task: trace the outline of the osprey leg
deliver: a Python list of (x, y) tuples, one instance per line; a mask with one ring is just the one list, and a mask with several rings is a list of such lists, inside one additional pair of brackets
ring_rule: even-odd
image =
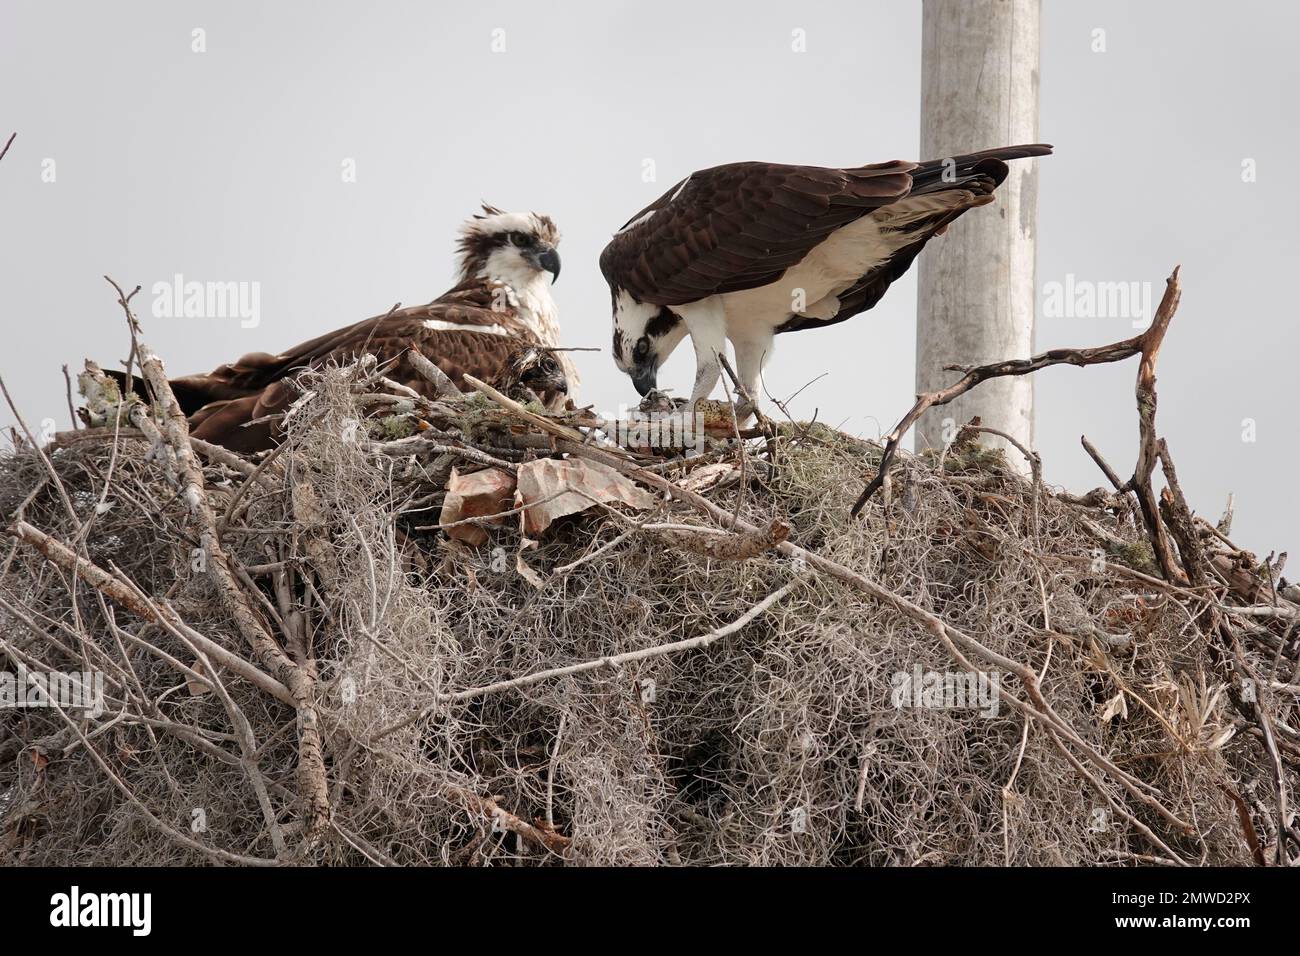
[(692, 404), (707, 398), (720, 378), (721, 367), (718, 357), (725, 350), (725, 312), (715, 297), (675, 309), (683, 320), (691, 337), (696, 355), (696, 374), (691, 400)]
[(742, 386), (746, 391), (756, 410), (759, 400), (761, 371), (772, 352), (774, 334), (770, 329), (756, 332), (749, 336), (742, 338), (732, 337), (738, 375)]

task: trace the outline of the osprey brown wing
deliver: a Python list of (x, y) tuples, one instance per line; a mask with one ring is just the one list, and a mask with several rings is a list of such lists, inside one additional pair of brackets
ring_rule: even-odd
[(632, 219), (607, 245), (600, 258), (601, 269), (611, 286), (625, 290), (640, 301), (660, 305), (684, 304), (712, 295), (757, 287), (774, 281), (835, 230), (909, 193), (915, 163), (893, 162), (843, 169), (751, 162), (729, 164), (694, 173)]
[[(367, 319), (317, 337), (277, 355), (252, 353), (207, 373), (173, 379), (170, 384), (191, 424), (194, 436), (244, 453), (271, 447), (280, 437), (273, 422), (257, 421), (285, 410), (299, 394), (292, 381), (300, 370), (330, 364), (344, 364), (371, 353), (386, 367), (386, 375), (433, 399), (434, 388), (410, 365), (409, 347), (416, 346), (461, 388), (466, 371), (490, 383), (506, 372), (512, 353), (524, 346), (537, 344), (530, 330), (510, 312), (489, 309), (491, 291), (479, 289), (455, 289), (431, 303)], [(125, 373), (108, 371), (123, 386)], [(137, 378), (134, 389), (143, 394), (146, 388)], [(546, 397), (554, 399), (561, 390), (553, 388)]]
[(339, 358), (346, 352), (382, 354), (374, 344), (387, 339), (399, 342), (420, 341), (427, 336), (435, 336), (449, 330), (438, 326), (472, 327), (495, 328), (511, 335), (532, 339), (532, 332), (508, 309), (495, 309), (491, 290), (478, 281), (461, 284), (429, 304), (403, 309), (361, 321), (301, 344), (277, 356), (278, 366), (269, 370), (268, 381), (292, 369), (317, 364), (331, 356)]
[[(779, 333), (825, 327), (844, 321), (875, 306), (893, 283), (905, 273), (930, 239), (940, 234), (970, 207), (964, 207), (908, 223), (907, 233), (914, 240), (901, 246), (884, 262), (870, 270), (849, 288), (838, 294), (840, 306), (834, 318), (825, 319), (793, 315), (775, 330)], [(1008, 174), (1007, 160), (1050, 155), (1052, 146), (1044, 144), (1028, 144), (993, 149), (920, 163), (911, 173), (912, 187), (909, 195), (916, 196), (955, 189), (969, 192), (976, 197), (991, 196)]]
[[(493, 311), (492, 291), (479, 282), (463, 283), (433, 302), (369, 318), (329, 332), (275, 355), (262, 352), (246, 354), (234, 362), (223, 364), (209, 372), (172, 379), (171, 384), (184, 413), (191, 416), (210, 403), (234, 401), (254, 396), (295, 370), (310, 367), (331, 359), (342, 361), (369, 351), (383, 358), (394, 355), (410, 342), (427, 343), (429, 355), (438, 356), (443, 342), (460, 342), (464, 340), (444, 337), (449, 333), (477, 327), (532, 341), (534, 335), (510, 310)], [(125, 374), (111, 369), (107, 373), (125, 385)], [(144, 395), (145, 387), (137, 378), (133, 389)], [(493, 337), (484, 333), (477, 336), (480, 342)], [(225, 415), (234, 415), (233, 409), (226, 409)]]
[[(193, 436), (245, 453), (272, 447), (282, 437), (276, 423), (264, 419), (286, 410), (301, 393), (293, 384), (299, 369), (349, 363), (362, 354), (373, 354), (383, 366), (387, 377), (431, 399), (438, 398), (436, 390), (414, 367), (409, 357), (413, 345), (434, 362), (458, 388), (464, 389), (465, 373), (506, 388), (511, 385), (512, 361), (522, 349), (539, 348), (534, 340), (466, 329), (428, 329), (413, 321), (388, 319), (389, 324), (374, 332), (356, 333), (337, 340), (333, 348), (320, 347), (310, 361), (302, 363), (257, 391), (241, 397), (207, 403), (189, 417)], [(546, 387), (538, 397), (546, 404), (561, 398), (568, 391), (561, 375), (543, 381)]]

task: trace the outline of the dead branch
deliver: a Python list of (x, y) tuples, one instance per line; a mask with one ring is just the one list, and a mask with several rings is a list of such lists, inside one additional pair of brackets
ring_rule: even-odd
[[(153, 392), (161, 419), (159, 431), (174, 456), (176, 475), (182, 486), (182, 496), (199, 525), (200, 544), (225, 609), (262, 664), (290, 691), (299, 717), (299, 782), (307, 820), (305, 835), (309, 842), (318, 839), (328, 826), (330, 810), (320, 728), (316, 709), (314, 683), (307, 668), (297, 666), (275, 641), (252, 610), (236, 580), (229, 558), (220, 540), (217, 517), (207, 497), (203, 475), (190, 446), (187, 420), (171, 389), (161, 361), (145, 343), (136, 340), (136, 354), (145, 380)], [(127, 296), (117, 284), (112, 282), (131, 328), (138, 327)], [(138, 427), (147, 419), (140, 413)]]
[(546, 680), (606, 668), (616, 670), (624, 665), (658, 656), (706, 647), (721, 638), (738, 632), (787, 595), (804, 580), (802, 576), (796, 576), (780, 588), (768, 595), (730, 623), (702, 635), (657, 646), (610, 656), (501, 681), (493, 684), (445, 695), (444, 700), (448, 702), (458, 702), (531, 685)]
[(287, 687), (252, 664), (196, 631), (165, 605), (151, 607), (127, 586), (113, 575), (77, 554), (66, 545), (25, 522), (19, 521), (5, 529), (9, 535), (36, 549), (52, 563), (72, 573), (141, 619), (165, 627), (174, 627), (182, 632), (216, 663), (257, 686), (277, 699), (292, 705), (294, 698)]
[(667, 545), (719, 560), (734, 561), (748, 560), (774, 548), (789, 537), (790, 526), (777, 518), (765, 529), (761, 529), (756, 533), (745, 532), (717, 534), (707, 533), (702, 529), (685, 526), (648, 525), (644, 527)]
[(1154, 361), (1169, 321), (1177, 305), (1179, 269), (1175, 268), (1167, 283), (1166, 293), (1152, 326), (1139, 335), (1119, 342), (1097, 347), (1052, 349), (1027, 359), (1016, 359), (967, 369), (961, 379), (944, 389), (919, 395), (914, 405), (885, 438), (885, 450), (875, 477), (870, 481), (851, 510), (851, 517), (857, 517), (862, 508), (883, 483), (902, 439), (924, 412), (929, 408), (944, 405), (991, 378), (1029, 374), (1051, 366), (1063, 364), (1079, 366), (1113, 363), (1138, 355), (1149, 356), (1148, 366), (1150, 381), (1154, 385)]
[(439, 396), (458, 402), (464, 401), (464, 395), (458, 390), (445, 373), (426, 357), (420, 350), (416, 344), (412, 343), (410, 348), (409, 359), (415, 370), (433, 386)]

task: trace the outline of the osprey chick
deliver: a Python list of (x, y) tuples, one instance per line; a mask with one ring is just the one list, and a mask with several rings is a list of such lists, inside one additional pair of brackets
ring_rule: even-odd
[(535, 401), (545, 406), (553, 403), (548, 397), (568, 395), (568, 377), (556, 352), (548, 347), (534, 344), (521, 344), (508, 355), (497, 379), (489, 383), (509, 397), (523, 403)]
[(625, 224), (603, 250), (599, 263), (613, 295), (613, 358), (643, 396), (656, 386), (657, 370), (687, 334), (697, 354), (692, 402), (706, 398), (717, 382), (726, 339), (733, 343), (740, 382), (756, 401), (761, 369), (771, 353), (775, 334), (834, 324), (874, 307), (894, 280), (903, 275), (925, 244), (966, 211), (992, 202), (994, 190), (1007, 176), (1006, 160), (1050, 154), (1051, 146), (1026, 144), (919, 163), (899, 161), (841, 169), (753, 162), (732, 163), (693, 173)]

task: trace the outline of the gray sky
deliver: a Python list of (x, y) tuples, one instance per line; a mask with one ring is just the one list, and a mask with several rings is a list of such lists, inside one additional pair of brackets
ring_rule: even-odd
[[(550, 213), (564, 230), (564, 272), (555, 290), (569, 344), (599, 346), (603, 353), (579, 354), (584, 400), (610, 412), (637, 396), (609, 358), (609, 296), (595, 261), (608, 236), (634, 212), (691, 170), (746, 158), (837, 166), (919, 156), (920, 3), (907, 0), (832, 2), (353, 2), (77, 2), (0, 0), (0, 135), (20, 134), (0, 167), (1, 373), (33, 426), (49, 417), (68, 427), (60, 366), (90, 356), (111, 364), (126, 354), (125, 326), (102, 275), (145, 287), (138, 300), (147, 338), (176, 375), (203, 370), (252, 350), (274, 351), (392, 306), (429, 301), (450, 285), (455, 227), (480, 201)], [(1300, 148), (1295, 105), (1300, 4), (1044, 0), (1040, 131), (1058, 152), (1041, 162), (1038, 282), (1150, 282), (1156, 300), (1174, 263), (1183, 264), (1184, 302), (1161, 355), (1159, 421), (1194, 507), (1214, 520), (1230, 490), (1237, 493), (1237, 538), (1262, 552), (1300, 542), (1300, 517), (1288, 487), (1298, 459), (1291, 367), (1300, 339), (1289, 294), (1300, 199), (1287, 173)], [(779, 397), (826, 373), (799, 397), (793, 410), (871, 437), (888, 430), (912, 401), (916, 288), (911, 273), (872, 312), (827, 329), (780, 337), (765, 381)], [(1132, 365), (1051, 369), (1037, 376), (1037, 442), (1049, 481), (1082, 491), (1104, 481), (1078, 445), (1085, 432), (1123, 475), (1131, 471), (1137, 433)], [(260, 282), (260, 322), (152, 317), (150, 286), (181, 273), (187, 280)], [(1037, 347), (1102, 344), (1133, 334), (1130, 318), (1046, 317), (1041, 295)], [(686, 394), (693, 360), (683, 347), (659, 377)], [(793, 30), (806, 31), (806, 53), (792, 51)], [(206, 53), (192, 51), (194, 29), (206, 31)], [(355, 160), (356, 182), (342, 181), (346, 159)], [(1254, 160), (1255, 182), (1243, 181), (1243, 161)], [(645, 160), (653, 160), (657, 181), (644, 181)]]

